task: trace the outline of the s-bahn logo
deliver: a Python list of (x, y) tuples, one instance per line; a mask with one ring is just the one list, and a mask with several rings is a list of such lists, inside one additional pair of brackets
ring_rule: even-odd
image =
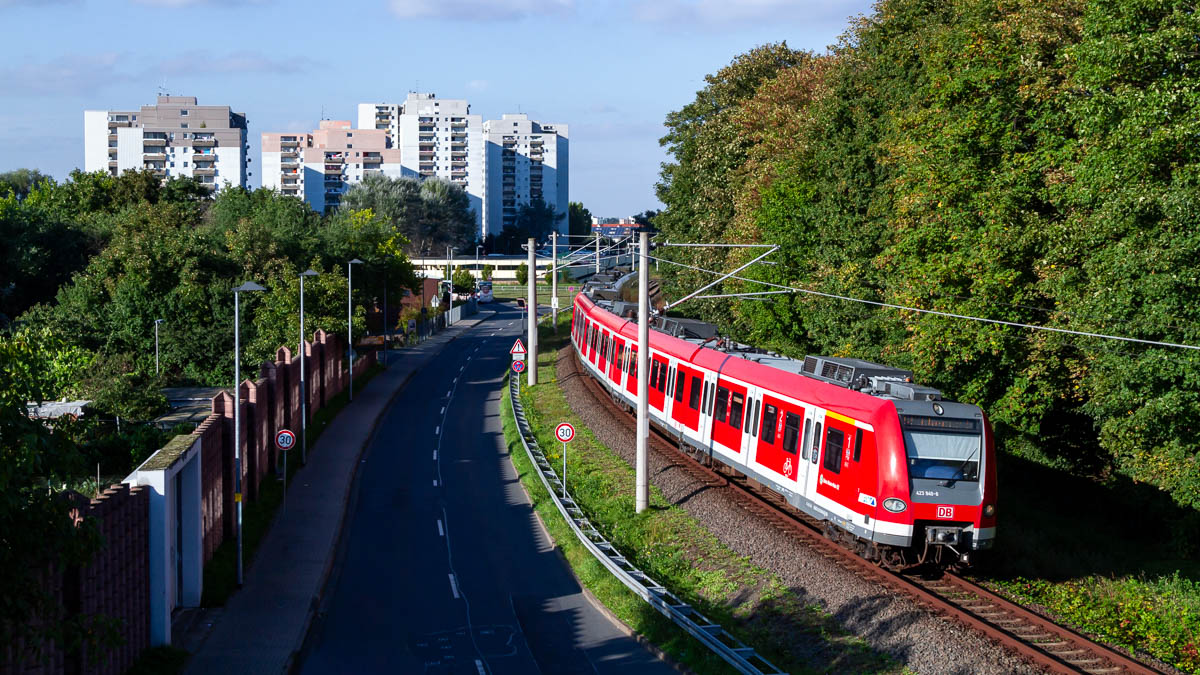
[(953, 506), (937, 506), (936, 517), (940, 519), (953, 519), (954, 515), (954, 510)]

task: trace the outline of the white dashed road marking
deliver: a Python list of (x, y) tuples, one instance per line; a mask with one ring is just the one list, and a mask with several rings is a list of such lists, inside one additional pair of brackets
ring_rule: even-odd
[(439, 536), (444, 537), (445, 535), (442, 520), (438, 519), (437, 523), (439, 534)]
[(454, 599), (459, 599), (460, 596), (456, 580), (455, 575), (452, 573), (448, 575), (452, 592)]

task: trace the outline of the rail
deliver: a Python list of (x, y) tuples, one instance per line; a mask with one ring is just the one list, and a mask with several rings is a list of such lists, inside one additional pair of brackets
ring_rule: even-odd
[(520, 398), (520, 378), (510, 375), (509, 381), (512, 410), (524, 448), (532, 464), (538, 468), (538, 475), (558, 510), (582, 544), (621, 582), (655, 609), (689, 633), (740, 672), (749, 675), (778, 675), (784, 673), (766, 659), (668, 590), (627, 560), (590, 522), (569, 494), (563, 494), (562, 482), (541, 449), (526, 420)]

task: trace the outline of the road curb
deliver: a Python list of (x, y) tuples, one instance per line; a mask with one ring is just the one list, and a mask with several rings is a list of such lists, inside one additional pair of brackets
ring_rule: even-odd
[[(343, 496), (341, 517), (338, 526), (335, 540), (334, 553), (329, 559), (322, 573), (317, 589), (308, 608), (298, 642), (291, 651), (282, 672), (291, 675), (298, 672), (299, 656), (302, 652), (308, 636), (321, 605), (330, 576), (338, 561), (337, 551), (341, 551), (349, 509), (349, 503), (357, 488), (365, 450), (370, 446), (377, 436), (381, 421), (391, 408), (395, 400), (417, 373), (420, 368), (412, 370), (395, 388), (373, 421), (371, 430), (357, 451), (354, 458), (355, 465)], [(463, 334), (496, 315), (492, 312), (492, 316), (482, 318), (474, 325), (464, 329)], [(458, 338), (461, 334), (451, 335), (438, 351)]]

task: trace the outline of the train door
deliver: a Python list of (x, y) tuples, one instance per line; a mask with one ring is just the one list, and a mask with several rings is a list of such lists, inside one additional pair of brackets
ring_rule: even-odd
[(813, 450), (813, 439), (817, 417), (822, 411), (812, 407), (804, 406), (803, 423), (800, 442), (801, 447), (796, 479), (800, 492), (806, 496), (811, 495), (810, 474), (815, 481), (815, 471), (811, 471), (813, 454), (817, 451)]
[(715, 389), (714, 400), (712, 406), (712, 440), (736, 453), (740, 453), (742, 449), (743, 433), (743, 422), (746, 417), (745, 413), (747, 389), (726, 380), (717, 379)]
[(819, 408), (814, 408), (811, 415), (812, 423), (811, 435), (806, 433), (808, 441), (808, 474), (805, 492), (809, 497), (815, 497), (820, 491), (820, 456), (824, 433), (825, 411)]
[(711, 443), (714, 415), (715, 383), (715, 375), (705, 370), (698, 370), (702, 385), (702, 400), (697, 429), (702, 443), (711, 447)]
[[(874, 514), (874, 504), (868, 504), (864, 498), (874, 501), (872, 496), (863, 494), (860, 488), (861, 459), (863, 438), (862, 430), (857, 427), (852, 419), (836, 413), (827, 413), (826, 418), (826, 452), (831, 453), (830, 442), (837, 442), (839, 435), (841, 439), (841, 457), (840, 492), (843, 503), (859, 514)], [(857, 524), (863, 525), (862, 518)]]
[(613, 341), (612, 356), (609, 370), (610, 378), (618, 389), (624, 385), (622, 378), (624, 374), (625, 341), (618, 337), (614, 336)]
[(638, 390), (638, 372), (637, 368), (638, 364), (638, 351), (635, 345), (630, 345), (627, 351), (627, 357), (626, 370), (627, 374), (626, 385), (626, 389), (630, 394), (636, 398)]
[(702, 400), (703, 381), (700, 372), (678, 363), (675, 369), (671, 417), (680, 424), (694, 431), (698, 430), (698, 422)]
[(652, 352), (650, 362), (648, 401), (650, 407), (665, 412), (665, 394), (668, 371), (668, 361), (664, 357), (656, 356)]

